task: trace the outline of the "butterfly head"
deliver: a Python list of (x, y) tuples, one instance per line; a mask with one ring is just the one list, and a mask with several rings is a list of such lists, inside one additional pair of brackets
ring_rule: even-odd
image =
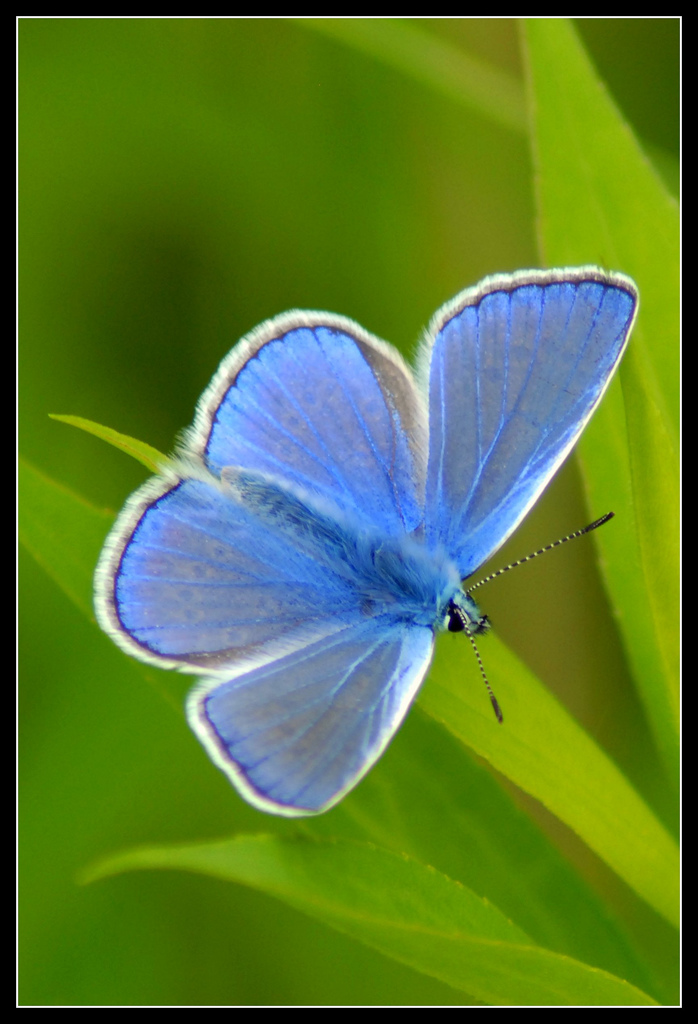
[(470, 594), (461, 590), (453, 596), (446, 609), (445, 628), (451, 632), (458, 632), (465, 631), (472, 636), (486, 633), (492, 627), (488, 617), (482, 613)]

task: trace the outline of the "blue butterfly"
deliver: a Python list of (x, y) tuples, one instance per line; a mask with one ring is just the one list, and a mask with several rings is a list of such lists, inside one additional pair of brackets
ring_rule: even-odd
[(638, 289), (625, 275), (586, 267), (491, 276), (455, 297), (435, 314), (423, 339), (415, 375), (396, 350), (349, 319), (327, 313), (291, 311), (262, 324), (233, 347), (204, 393), (177, 457), (129, 499), (105, 544), (96, 572), (95, 607), (99, 623), (122, 649), (146, 662), (201, 676), (187, 700), (188, 721), (210, 756), (246, 800), (261, 810), (288, 816), (320, 813), (335, 805), (377, 761), (400, 726), (427, 675), (437, 633), (447, 628), (481, 632), (488, 624), (462, 583), (508, 539), (566, 457), (601, 399), (622, 356), (638, 308)]

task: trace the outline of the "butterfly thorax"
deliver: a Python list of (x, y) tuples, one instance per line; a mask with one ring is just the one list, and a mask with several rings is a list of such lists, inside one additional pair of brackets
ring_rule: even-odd
[(407, 535), (399, 537), (378, 537), (367, 532), (358, 535), (356, 545), (356, 576), (357, 586), (367, 607), (380, 609), (384, 612), (392, 610), (400, 617), (415, 624), (428, 626), (439, 631), (449, 628), (453, 608), (462, 609), (462, 614), (468, 622), (479, 622), (482, 617), (473, 599), (462, 590), (460, 576), (454, 563), (443, 550), (432, 551), (422, 543)]
[(482, 618), (476, 604), (462, 589), (458, 569), (443, 547), (431, 548), (419, 537), (404, 533), (397, 535), (368, 526), (356, 514), (300, 489), (238, 467), (226, 467), (222, 473), (223, 487), (235, 501), (265, 523), (267, 529), (284, 537), (289, 544), (323, 566), (327, 583), (332, 579), (345, 597), (353, 594), (362, 613), (368, 617), (385, 614), (440, 631), (448, 628), (453, 619), (452, 608), (462, 609), (462, 618), (476, 623)]

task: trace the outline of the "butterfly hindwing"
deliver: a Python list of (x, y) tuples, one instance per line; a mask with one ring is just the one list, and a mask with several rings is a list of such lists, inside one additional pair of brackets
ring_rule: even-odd
[(210, 755), (245, 797), (259, 808), (287, 815), (317, 813), (336, 803), (377, 760), (401, 723), (427, 672), (435, 638), (430, 628), (410, 626), (387, 615), (347, 627), (261, 667), (227, 680), (205, 680), (191, 692), (188, 702), (188, 719)]
[[(269, 519), (256, 513), (253, 504), (236, 498), (231, 486), (202, 471), (200, 478), (175, 478), (170, 483), (156, 478), (135, 494), (120, 516), (102, 556), (97, 574), (96, 605), (101, 624), (124, 649), (148, 661), (192, 672), (266, 660), (360, 615), (351, 579), (332, 572), (328, 551), (329, 536), (270, 529)], [(293, 500), (286, 490), (266, 484), (280, 503)]]

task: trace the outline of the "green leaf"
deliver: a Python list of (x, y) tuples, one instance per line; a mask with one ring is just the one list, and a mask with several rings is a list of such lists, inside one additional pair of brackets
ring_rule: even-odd
[(418, 26), (399, 19), (384, 19), (302, 18), (296, 20), (300, 27), (313, 29), (369, 55), (505, 127), (523, 135), (526, 130), (526, 114), (524, 98), (519, 80), (500, 69), (425, 31)]
[(98, 437), (129, 455), (144, 465), (153, 473), (158, 473), (172, 461), (153, 447), (147, 444), (115, 430), (79, 416), (50, 414), (50, 418), (79, 428)]
[(94, 569), (106, 534), (114, 518), (112, 513), (97, 509), (68, 489), (52, 480), (20, 457), (19, 462), (19, 538), (21, 542), (59, 587), (88, 617), (92, 617), (92, 597)]
[(497, 695), (505, 712), (505, 723), (500, 727), (477, 686), (462, 683), (472, 671), (470, 652), (453, 644), (446, 659), (446, 643), (440, 644), (428, 682), (420, 695), (420, 705), (476, 753), (569, 825), (618, 875), (670, 923), (678, 923), (678, 851), (673, 838), (611, 760), (524, 665), (495, 637), (487, 639), (487, 669), (497, 681)]
[(602, 568), (641, 698), (673, 785), (677, 781), (679, 696), (678, 689), (678, 294), (679, 238), (677, 206), (621, 116), (595, 72), (570, 23), (563, 19), (530, 19), (525, 26), (541, 251), (551, 265), (596, 263), (629, 273), (640, 287), (640, 315), (618, 376), (582, 438), (579, 451), (591, 509), (616, 511), (623, 528), (599, 531), (594, 538), (603, 553)]
[[(624, 945), (622, 933), (598, 925), (604, 916), (595, 896), (536, 828), (523, 818), (506, 794), (428, 719), (420, 725), (414, 714), (382, 763), (342, 804), (327, 815), (306, 822), (307, 831), (316, 835), (364, 836), (447, 870), (457, 877), (472, 878), (480, 891), (494, 894), (510, 915), (529, 922), (528, 930), (561, 948), (593, 959), (594, 966), (610, 962), (642, 979), (644, 971)], [(420, 698), (420, 705), (457, 737), (575, 826), (574, 814), (579, 812), (577, 786), (587, 793), (590, 779), (597, 778), (601, 792), (591, 791), (585, 819), (577, 830), (586, 838), (599, 832), (595, 811), (608, 812), (603, 790), (634, 807), (638, 799), (615, 771), (604, 773), (589, 768), (597, 752), (603, 769), (609, 768), (606, 759), (529, 674), (521, 684), (512, 682), (525, 671), (499, 644), (488, 645), (488, 663), (502, 684), (497, 686), (506, 708), (506, 728), (499, 729), (485, 698), (467, 647), (451, 636), (442, 640), (436, 662)], [(21, 466), (21, 504), (22, 539), (37, 560), (86, 615), (91, 616), (92, 567), (112, 519), (22, 461)], [(663, 835), (654, 819), (635, 820), (636, 828), (660, 849)], [(619, 844), (641, 863), (645, 853), (633, 834), (619, 827)], [(557, 764), (565, 764), (569, 778), (558, 805)], [(666, 875), (666, 866), (654, 863), (650, 871), (656, 875), (655, 888)], [(576, 926), (569, 935), (565, 933), (566, 916), (571, 914)], [(439, 834), (439, 822), (449, 821), (448, 835)], [(144, 677), (154, 671), (133, 663)], [(563, 741), (558, 748), (552, 740), (559, 732)], [(523, 702), (526, 716), (522, 721), (519, 705)], [(554, 905), (549, 904), (550, 893), (556, 892)]]
[[(488, 642), (488, 668), (498, 680), (498, 694), (506, 713), (506, 727), (498, 725), (479, 685), (463, 685), (472, 670), (472, 655), (466, 644), (449, 642), (447, 637), (438, 645), (435, 663), (419, 699), (421, 706), (460, 740), (567, 823), (632, 888), (671, 923), (677, 922), (678, 853), (673, 839), (613, 763), (530, 672), (495, 638)], [(30, 548), (41, 564), (50, 565), (55, 579), (83, 610), (87, 610), (93, 567), (99, 549), (98, 538), (108, 517), (96, 515), (96, 510), (29, 467), (24, 471), (31, 486), (25, 488), (22, 504)], [(80, 594), (72, 583), (77, 550), (85, 550), (81, 540), (86, 530), (93, 538), (80, 562)], [(46, 523), (57, 524), (47, 531)]]
[(371, 845), (333, 841), (285, 840), (269, 836), (240, 836), (232, 840), (179, 847), (142, 849), (107, 859), (84, 876), (86, 881), (141, 868), (177, 869), (198, 872), (258, 888), (395, 959), (466, 992), (478, 1000), (493, 1005), (655, 1005), (649, 996), (615, 976), (536, 946), (489, 902), (437, 871), (411, 859)]

